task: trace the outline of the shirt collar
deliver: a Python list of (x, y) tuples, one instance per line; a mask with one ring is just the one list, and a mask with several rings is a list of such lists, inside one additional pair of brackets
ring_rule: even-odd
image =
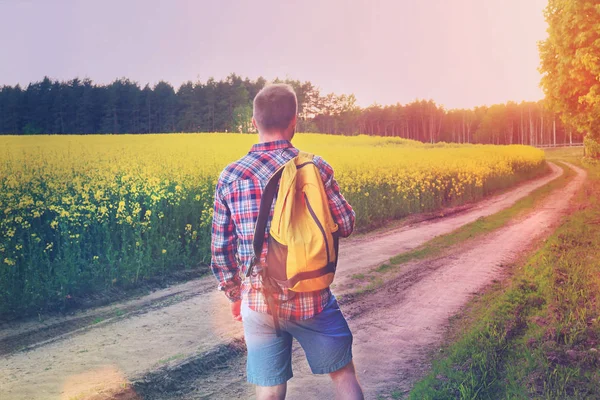
[(277, 140), (275, 141), (260, 143), (253, 145), (250, 152), (260, 152), (278, 150), (278, 149), (293, 148), (293, 146), (291, 142), (287, 140)]

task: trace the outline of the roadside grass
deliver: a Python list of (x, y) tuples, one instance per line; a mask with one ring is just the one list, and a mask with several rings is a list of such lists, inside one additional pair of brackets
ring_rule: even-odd
[[(466, 311), (452, 322), (456, 336), (451, 343), (443, 348), (440, 358), (434, 361), (431, 373), (415, 385), (408, 398), (415, 399), (535, 398), (550, 399), (567, 399), (600, 398), (600, 305), (599, 301), (600, 289), (600, 165), (587, 165), (589, 181), (575, 198), (573, 212), (535, 254), (524, 262), (513, 266), (511, 277), (502, 282), (496, 282), (483, 295), (476, 298), (467, 306)], [(582, 165), (576, 158), (566, 152), (554, 156)]]
[(481, 218), (450, 233), (436, 237), (416, 249), (392, 257), (389, 262), (379, 266), (368, 273), (355, 274), (351, 278), (363, 282), (363, 286), (357, 290), (355, 294), (360, 294), (373, 291), (386, 281), (380, 278), (380, 274), (398, 271), (402, 265), (411, 261), (427, 259), (439, 256), (446, 250), (452, 247), (491, 232), (504, 226), (515, 218), (533, 209), (551, 193), (566, 186), (576, 172), (556, 160), (554, 161), (564, 172), (561, 176), (534, 191), (528, 196), (518, 201), (514, 205), (495, 214)]
[(160, 359), (158, 362), (158, 364), (165, 364), (170, 362), (176, 360), (180, 359), (185, 358), (185, 354), (181, 353), (179, 353), (164, 359)]
[(545, 150), (546, 158), (549, 161), (559, 161), (563, 160), (577, 164), (580, 163), (583, 156), (583, 148), (557, 148), (555, 149), (549, 149)]

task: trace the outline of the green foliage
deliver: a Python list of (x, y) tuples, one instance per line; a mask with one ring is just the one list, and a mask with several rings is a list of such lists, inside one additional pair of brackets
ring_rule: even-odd
[(596, 159), (600, 158), (600, 143), (589, 136), (584, 139), (585, 156), (594, 159)]
[(554, 110), (562, 114), (563, 120), (581, 132), (588, 133), (596, 138), (600, 137), (600, 83), (597, 78), (600, 74), (600, 6), (596, 0), (549, 0), (545, 13), (549, 35), (547, 39), (539, 44), (541, 60), (542, 83), (547, 99)]
[(23, 128), (23, 134), (26, 135), (33, 135), (40, 134), (41, 132), (41, 130), (35, 126), (35, 124), (31, 122), (28, 122)]
[(506, 119), (506, 106), (503, 104), (499, 104), (495, 105), (492, 105), (487, 111), (476, 133), (479, 140), (489, 139), (493, 143), (498, 143), (499, 138), (506, 129), (504, 122)]
[(233, 131), (240, 133), (247, 133), (254, 132), (255, 130), (252, 125), (251, 118), (252, 120), (252, 108), (248, 105), (241, 105), (234, 108), (233, 113), (233, 118), (232, 127)]

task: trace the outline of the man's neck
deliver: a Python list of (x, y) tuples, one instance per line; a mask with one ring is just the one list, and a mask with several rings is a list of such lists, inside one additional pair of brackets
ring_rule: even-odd
[(264, 143), (276, 141), (281, 140), (288, 140), (289, 142), (288, 136), (283, 133), (260, 133), (259, 131), (259, 141), (260, 143)]

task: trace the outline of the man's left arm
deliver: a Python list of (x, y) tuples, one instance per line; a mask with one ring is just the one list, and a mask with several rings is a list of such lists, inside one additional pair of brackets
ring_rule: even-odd
[(334, 177), (334, 170), (325, 160), (319, 157), (320, 171), (328, 198), (330, 210), (335, 221), (339, 227), (339, 235), (342, 237), (348, 237), (354, 229), (356, 215), (354, 210), (344, 197), (341, 192), (338, 184)]

